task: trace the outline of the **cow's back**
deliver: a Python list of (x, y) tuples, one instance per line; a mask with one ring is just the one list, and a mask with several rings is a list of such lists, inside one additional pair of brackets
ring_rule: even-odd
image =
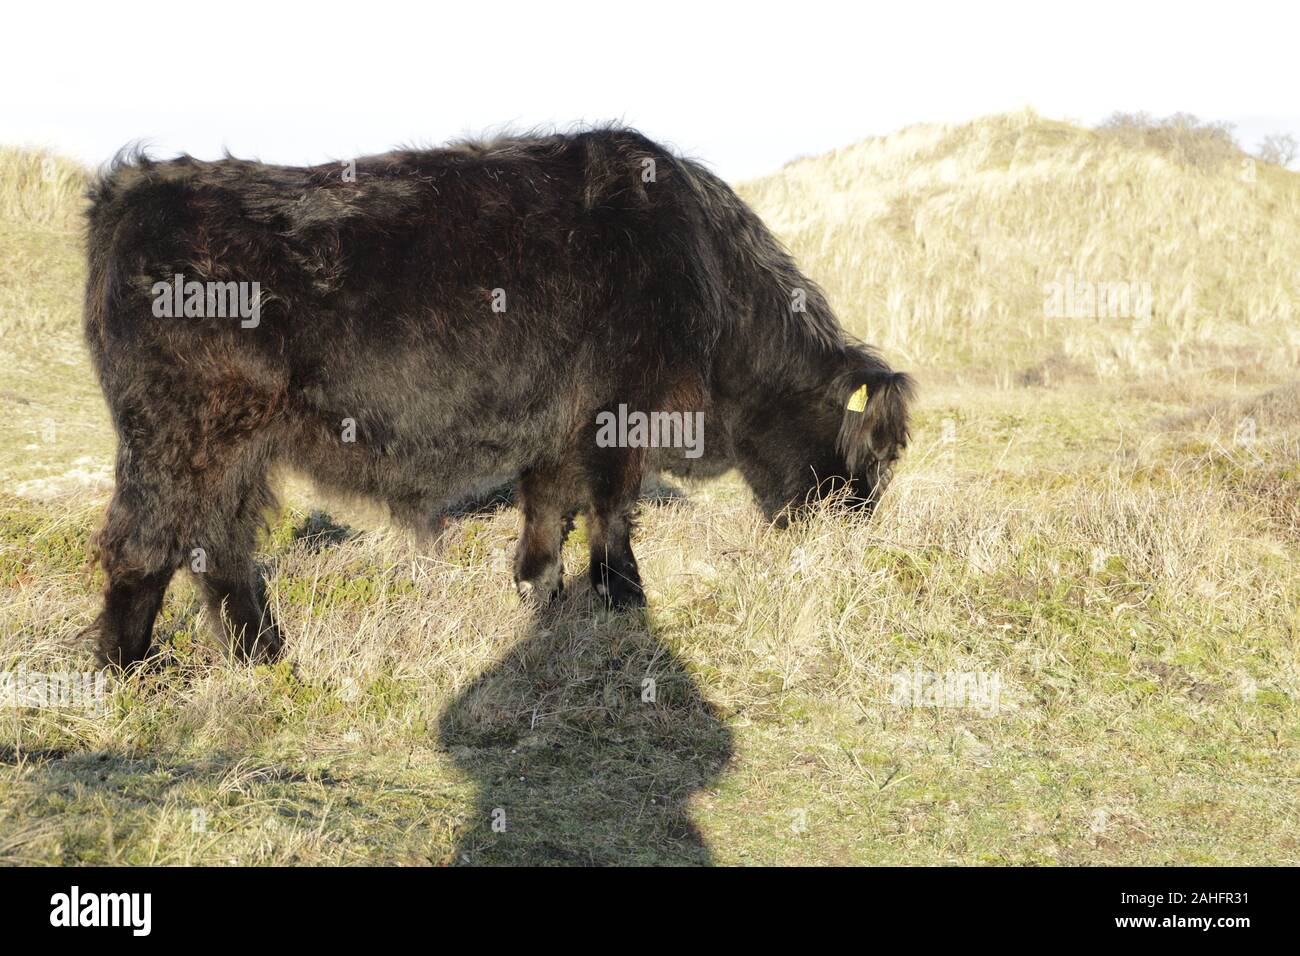
[[(181, 389), (212, 396), (249, 420), (272, 420), (283, 433), (285, 452), (335, 482), (382, 495), (384, 483), (426, 484), (433, 495), (453, 494), (467, 472), (508, 473), (556, 451), (598, 408), (617, 398), (629, 379), (706, 377), (722, 316), (714, 249), (681, 161), (632, 132), (596, 131), (584, 134), (396, 152), (343, 164), (294, 169), (236, 160), (151, 162), (138, 157), (110, 169), (95, 190), (90, 216), (86, 334), (111, 406), (138, 406)], [(258, 283), (263, 298), (255, 328), (232, 318), (159, 318), (153, 313), (154, 284), (181, 275), (186, 281)], [(336, 448), (346, 421), (355, 427), (354, 448)]]

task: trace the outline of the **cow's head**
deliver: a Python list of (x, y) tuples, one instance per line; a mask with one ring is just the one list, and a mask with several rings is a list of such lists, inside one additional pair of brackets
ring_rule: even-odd
[(738, 462), (766, 514), (781, 524), (806, 512), (809, 506), (833, 494), (852, 510), (872, 510), (892, 478), (894, 464), (909, 441), (908, 408), (914, 386), (908, 375), (894, 372), (872, 355), (835, 374), (822, 387), (786, 395), (765, 407), (752, 410), (748, 434), (737, 437)]

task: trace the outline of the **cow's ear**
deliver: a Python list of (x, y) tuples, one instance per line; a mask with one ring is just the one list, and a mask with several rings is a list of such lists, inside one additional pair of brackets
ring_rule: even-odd
[(852, 474), (862, 473), (871, 459), (885, 463), (893, 461), (907, 444), (909, 439), (908, 407), (913, 397), (914, 385), (909, 375), (884, 369), (862, 368), (842, 377), (834, 391), (844, 410), (838, 437), (838, 449)]

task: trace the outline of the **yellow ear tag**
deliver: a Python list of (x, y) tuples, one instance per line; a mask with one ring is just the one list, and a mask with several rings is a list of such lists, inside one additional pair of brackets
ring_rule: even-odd
[(864, 412), (868, 401), (869, 394), (867, 385), (863, 384), (860, 388), (855, 391), (850, 397), (846, 406), (848, 410), (856, 412)]

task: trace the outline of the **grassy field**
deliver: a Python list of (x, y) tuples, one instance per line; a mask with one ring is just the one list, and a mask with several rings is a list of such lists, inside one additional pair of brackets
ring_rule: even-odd
[[(741, 189), (829, 292), (846, 323), (921, 382), (914, 443), (878, 516), (864, 523), (824, 515), (789, 533), (766, 528), (739, 481), (648, 489), (636, 544), (650, 598), (645, 617), (597, 613), (586, 583), (582, 527), (568, 542), (569, 593), (560, 607), (536, 614), (517, 603), (508, 569), (519, 520), (513, 508), (484, 509), (457, 520), (438, 553), (422, 553), (363, 506), (321, 499), (292, 477), (262, 550), (271, 598), (290, 647), (275, 668), (236, 666), (209, 639), (192, 584), (178, 575), (156, 629), (165, 667), (108, 685), (101, 710), (0, 706), (0, 861), (22, 863), (204, 863), (1235, 864), (1300, 862), (1300, 445), (1299, 320), (1300, 176), (1241, 158), (1207, 166), (1025, 113), (954, 127), (920, 127), (799, 162)], [(0, 672), (88, 671), (91, 655), (75, 638), (96, 612), (98, 579), (87, 567), (87, 543), (111, 486), (111, 433), (79, 341), (79, 169), (60, 161), (8, 150), (0, 162)], [(1130, 309), (1051, 308), (1051, 290), (1075, 283), (1128, 284)]]

